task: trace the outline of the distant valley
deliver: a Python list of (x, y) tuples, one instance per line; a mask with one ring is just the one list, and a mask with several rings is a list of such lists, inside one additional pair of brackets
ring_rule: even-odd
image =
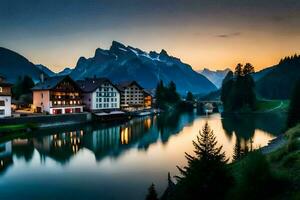
[(211, 81), (217, 88), (221, 88), (223, 79), (224, 79), (227, 74), (230, 70), (231, 69), (227, 68), (223, 70), (218, 70), (214, 71), (207, 68), (202, 69), (204, 70), (199, 70), (198, 72), (203, 75)]

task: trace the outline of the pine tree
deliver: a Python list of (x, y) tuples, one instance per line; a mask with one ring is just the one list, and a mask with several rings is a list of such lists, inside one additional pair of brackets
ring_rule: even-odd
[(31, 95), (31, 88), (34, 87), (34, 83), (30, 76), (25, 75), (24, 77), (18, 77), (18, 79), (16, 83), (14, 85), (12, 89), (13, 97), (13, 98), (18, 100), (22, 95), (29, 94)]
[(146, 200), (158, 200), (157, 193), (155, 189), (155, 185), (152, 183), (148, 190), (148, 193), (146, 197)]
[(163, 107), (164, 95), (164, 85), (162, 80), (161, 79), (157, 85), (156, 90), (156, 99), (157, 105), (160, 109), (161, 108)]
[(249, 150), (247, 144), (245, 144), (244, 148), (242, 147), (240, 138), (238, 136), (236, 139), (236, 143), (234, 148), (233, 161), (239, 160), (245, 156), (249, 153)]
[(197, 141), (193, 141), (193, 144), (195, 148), (194, 154), (195, 152), (196, 156), (192, 156), (186, 153), (188, 160), (195, 160), (199, 159), (204, 160), (214, 160), (219, 161), (223, 163), (225, 163), (228, 161), (225, 156), (225, 152), (221, 152), (222, 150), (222, 146), (218, 147), (216, 147), (217, 143), (216, 138), (213, 132), (210, 128), (207, 122), (206, 122), (202, 130), (202, 133), (200, 130), (199, 135), (198, 137), (197, 135)]
[(235, 70), (234, 74), (239, 77), (240, 76), (244, 75), (243, 74), (243, 65), (240, 63), (238, 63), (235, 69)]
[(233, 178), (226, 164), (228, 160), (226, 159), (225, 154), (222, 150), (222, 146), (217, 147), (217, 143), (216, 138), (213, 132), (208, 125), (207, 123), (203, 126), (202, 132), (200, 131), (196, 141), (193, 141), (195, 156), (186, 153), (186, 157), (188, 161), (188, 165), (183, 168), (177, 167), (181, 173), (181, 177), (177, 176), (178, 183), (175, 189), (176, 195), (176, 199), (195, 199), (200, 195), (205, 199), (222, 199), (225, 195), (229, 188), (232, 184)]
[(300, 123), (300, 80), (298, 80), (294, 88), (293, 94), (291, 99), (288, 113), (287, 126), (289, 128), (293, 127), (294, 126), (298, 124), (296, 123)]
[(172, 81), (171, 81), (168, 86), (167, 90), (167, 94), (166, 99), (167, 100), (170, 102), (175, 103), (173, 102), (178, 102), (180, 99), (179, 95), (176, 90), (176, 84)]
[(186, 99), (186, 101), (194, 101), (194, 97), (192, 93), (192, 92), (189, 91), (187, 94)]
[(243, 69), (243, 74), (244, 76), (250, 74), (254, 73), (255, 72), (254, 69), (253, 65), (249, 63), (246, 63)]

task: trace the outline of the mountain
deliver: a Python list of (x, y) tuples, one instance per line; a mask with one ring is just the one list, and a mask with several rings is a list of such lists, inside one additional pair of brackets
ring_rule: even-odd
[(57, 74), (55, 73), (45, 66), (41, 64), (36, 64), (38, 65), (34, 65), (42, 71), (49, 76), (54, 76)]
[(94, 57), (88, 58), (80, 57), (74, 70), (72, 70), (71, 75), (74, 79), (82, 79), (95, 76), (107, 77), (116, 82), (135, 80), (145, 88), (147, 89), (151, 89), (155, 88), (159, 80), (163, 80), (165, 84), (169, 83), (170, 81), (174, 81), (180, 94), (184, 94), (188, 91), (195, 93), (207, 93), (217, 89), (206, 77), (194, 71), (190, 65), (184, 63), (179, 59), (168, 55), (168, 54), (164, 49), (159, 53), (152, 51), (148, 53), (137, 48), (126, 46), (118, 42), (113, 41), (110, 49), (106, 50), (100, 49), (101, 48), (96, 49)]
[(68, 75), (72, 72), (72, 68), (71, 70), (69, 67), (67, 67), (63, 70), (57, 73), (56, 73), (52, 71), (47, 67), (43, 65), (39, 64), (35, 66), (37, 67), (47, 75), (50, 77), (53, 76), (59, 76)]
[(206, 68), (205, 68), (202, 70), (198, 71), (199, 73), (203, 75), (214, 84), (217, 88), (221, 88), (223, 79), (224, 79), (226, 75), (230, 70), (231, 69), (227, 68), (223, 70), (219, 70), (213, 71)]
[(63, 70), (61, 71), (56, 75), (62, 76), (63, 75), (67, 75), (71, 74), (72, 70), (71, 68), (67, 67)]
[(26, 58), (19, 54), (6, 48), (0, 47), (0, 74), (4, 75), (8, 81), (14, 83), (17, 79), (18, 77), (26, 75), (30, 76), (36, 83), (39, 79), (40, 75), (43, 71), (37, 67), (32, 63), (26, 59)]
[(300, 79), (300, 55), (296, 55), (291, 57), (287, 57), (281, 60), (278, 65), (276, 65), (267, 73), (256, 82), (256, 89), (259, 95), (260, 95), (265, 98), (272, 99), (289, 99), (294, 86), (297, 80)]
[(271, 66), (273, 67), (268, 67), (259, 71), (254, 73), (252, 76), (254, 80), (254, 81), (258, 81), (260, 79), (273, 70), (276, 66)]

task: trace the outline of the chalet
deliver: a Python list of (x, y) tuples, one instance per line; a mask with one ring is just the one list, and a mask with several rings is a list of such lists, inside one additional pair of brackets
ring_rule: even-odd
[(33, 92), (33, 105), (36, 112), (45, 112), (51, 114), (79, 113), (83, 112), (82, 93), (80, 87), (68, 76), (53, 76), (55, 77), (50, 77), (44, 80), (44, 78), (41, 78), (41, 82), (36, 85), (36, 86), (32, 88)]
[(144, 88), (139, 85), (136, 81), (131, 81), (129, 82), (124, 82), (117, 85), (118, 87), (121, 92), (121, 109), (131, 111), (140, 110), (145, 108), (144, 95)]
[(11, 115), (11, 90), (12, 84), (6, 82), (4, 77), (2, 76), (0, 76), (0, 118), (6, 117), (10, 117)]
[(83, 92), (83, 102), (88, 110), (95, 112), (100, 111), (110, 111), (119, 110), (120, 108), (120, 91), (109, 79), (105, 78), (86, 78), (88, 79), (76, 81), (78, 82), (77, 83)]

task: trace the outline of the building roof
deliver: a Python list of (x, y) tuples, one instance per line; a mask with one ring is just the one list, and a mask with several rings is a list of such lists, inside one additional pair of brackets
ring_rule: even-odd
[(53, 89), (61, 82), (66, 79), (68, 79), (72, 82), (77, 86), (75, 82), (76, 81), (72, 81), (74, 80), (72, 79), (67, 75), (63, 76), (58, 76), (48, 77), (43, 81), (45, 82), (40, 82), (33, 87), (32, 90), (49, 90)]
[(5, 81), (5, 75), (4, 77), (1, 73), (0, 75), (0, 86), (5, 87), (10, 87), (14, 84), (9, 83)]
[(154, 95), (152, 91), (150, 90), (144, 89), (143, 92), (147, 95), (149, 95), (153, 97)]
[(0, 82), (0, 86), (3, 87), (11, 87), (13, 84), (5, 82)]
[(119, 88), (114, 85), (109, 79), (105, 78), (87, 78), (84, 80), (78, 80), (77, 83), (79, 87), (80, 87), (83, 92), (88, 93), (93, 92), (100, 87), (101, 87), (102, 84), (107, 82), (117, 89), (119, 92)]
[(126, 81), (124, 82), (118, 83), (117, 86), (119, 89), (123, 91), (126, 87), (128, 87), (132, 85), (136, 85), (138, 87), (142, 90), (145, 89), (143, 87), (139, 85), (136, 81)]

